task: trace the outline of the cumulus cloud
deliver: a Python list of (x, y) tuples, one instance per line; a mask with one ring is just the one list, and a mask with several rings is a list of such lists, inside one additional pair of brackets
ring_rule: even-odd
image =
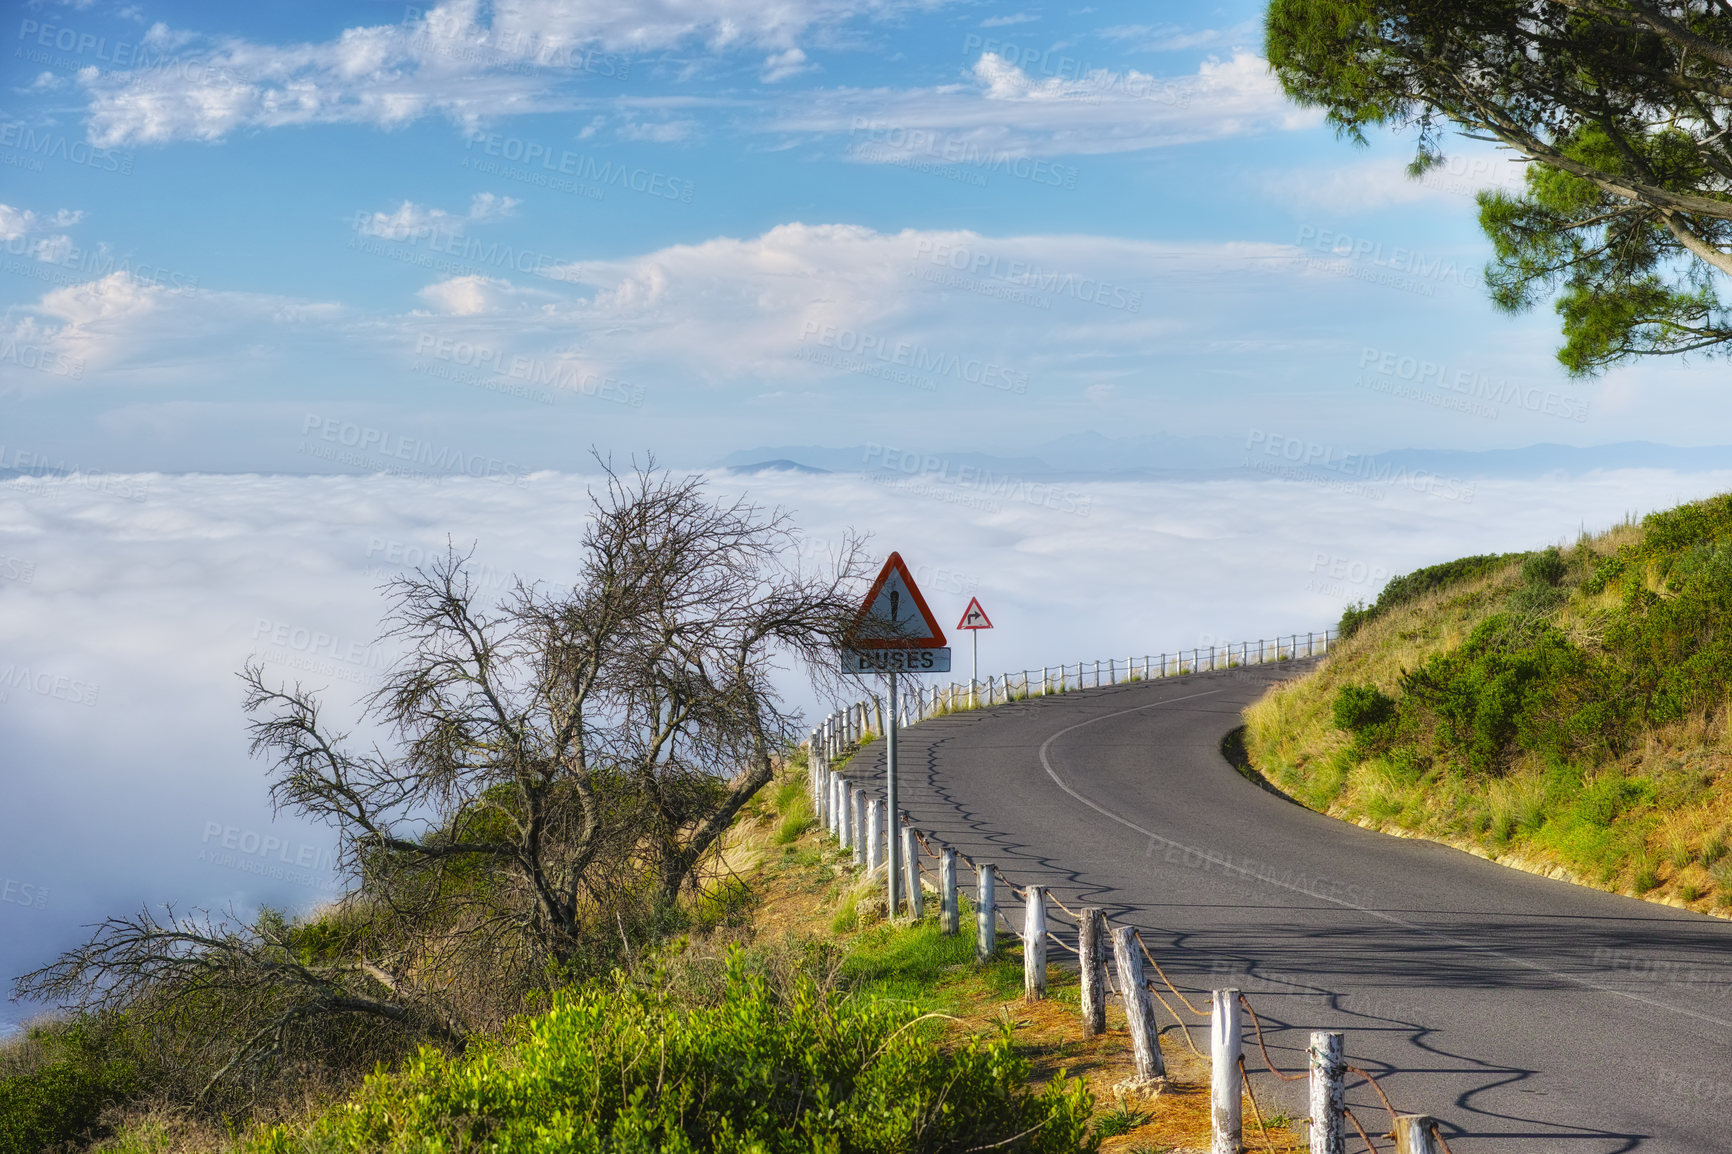
[[(361, 477), (103, 475), (0, 481), (0, 735), (10, 764), (52, 766), (54, 771), (10, 777), (0, 817), (0, 875), (47, 892), (42, 908), (0, 903), (0, 971), (7, 977), (46, 962), (101, 916), (166, 901), (245, 912), (264, 902), (302, 910), (330, 896), (329, 829), (270, 811), (264, 766), (248, 757), (235, 670), (259, 659), (269, 675), (319, 688), (343, 718), (395, 653), (376, 643), (382, 582), (439, 554), (448, 542), (478, 546), (473, 564), (484, 595), (503, 594), (512, 573), (561, 585), (575, 578), (590, 477), (545, 473), (515, 480)], [(1729, 476), (1628, 471), (1549, 481), (1483, 482), (1473, 503), (1449, 503), (1397, 488), (1379, 502), (1336, 488), (1273, 480), (1084, 483), (1049, 491), (987, 485), (953, 468), (910, 485), (878, 455), (853, 474), (718, 476), (716, 490), (787, 507), (810, 538), (806, 556), (819, 561), (848, 528), (872, 532), (874, 550), (902, 552), (939, 616), (952, 620), (978, 595), (998, 626), (981, 646), (985, 670), (1018, 669), (1321, 629), (1388, 575), (1464, 554), (1528, 549), (1732, 484)], [(16, 1023), (33, 1008), (0, 1002), (0, 1021)], [(303, 845), (312, 866), (294, 866)]]
[(489, 222), (510, 216), (521, 202), (516, 198), (484, 192), (474, 196), (466, 214), (454, 214), (438, 208), (429, 208), (407, 200), (390, 213), (378, 212), (363, 214), (357, 219), (357, 231), (365, 235), (396, 241), (425, 238), (438, 234), (460, 235), (468, 225)]
[(184, 386), (204, 377), (233, 380), (251, 361), (280, 342), (282, 332), (330, 324), (342, 311), (335, 304), (252, 293), (198, 291), (168, 274), (148, 276), (125, 270), (48, 290), (32, 305), (10, 308), (0, 322), (0, 387), (31, 393), (79, 382)]
[(773, 54), (766, 58), (762, 73), (762, 79), (768, 83), (774, 83), (811, 70), (812, 66), (808, 61), (805, 52), (798, 48), (791, 48), (782, 52)]
[(56, 231), (76, 224), (83, 219), (83, 211), (60, 209), (51, 214), (45, 214), (0, 203), (0, 245), (9, 254), (30, 256), (39, 261), (55, 262), (63, 260), (74, 244), (70, 236)]
[(969, 82), (918, 89), (835, 89), (803, 95), (800, 106), (784, 112), (774, 126), (784, 132), (848, 136), (850, 158), (869, 163), (949, 165), (991, 172), (1005, 168), (1005, 158), (1117, 153), (1304, 128), (1320, 123), (1320, 114), (1289, 103), (1262, 58), (1245, 51), (1203, 62), (1190, 76), (1162, 77), (1132, 69), (1078, 68), (1070, 57), (1003, 49), (983, 53), (969, 70)]
[(499, 312), (512, 307), (556, 299), (553, 294), (540, 290), (516, 286), (504, 279), (471, 274), (452, 278), (427, 286), (418, 294), (438, 312), (449, 316), (470, 317)]
[(399, 23), (349, 27), (329, 41), (293, 44), (267, 44), (153, 25), (144, 38), (149, 67), (116, 70), (84, 69), (78, 76), (87, 93), (89, 135), (103, 146), (148, 144), (180, 139), (218, 140), (240, 129), (323, 123), (356, 123), (391, 129), (437, 114), (469, 128), (488, 117), (572, 108), (571, 84), (618, 83), (630, 74), (632, 54), (685, 46), (712, 52), (770, 52), (767, 74), (792, 75), (804, 60), (798, 42), (812, 30), (893, 15), (918, 0), (823, 0), (795, 5), (781, 0), (662, 0), (624, 5), (591, 0), (509, 0), (484, 6), (476, 0), (449, 0)]

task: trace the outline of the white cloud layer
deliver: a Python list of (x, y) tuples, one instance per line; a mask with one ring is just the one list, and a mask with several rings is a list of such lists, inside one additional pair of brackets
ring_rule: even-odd
[(435, 114), (469, 127), (489, 117), (570, 107), (563, 81), (618, 83), (631, 73), (631, 55), (685, 46), (713, 53), (768, 52), (764, 78), (775, 81), (802, 70), (806, 61), (798, 42), (816, 29), (839, 27), (857, 19), (875, 19), (924, 5), (921, 0), (656, 0), (626, 5), (590, 0), (450, 0), (421, 14), (412, 7), (401, 23), (349, 27), (330, 41), (268, 45), (229, 37), (209, 38), (156, 23), (144, 37), (146, 67), (119, 70), (84, 69), (78, 76), (89, 98), (88, 123), (92, 140), (107, 147), (189, 139), (214, 141), (237, 131), (319, 123), (357, 123), (390, 129)]
[(45, 214), (0, 203), (0, 245), (8, 255), (28, 256), (41, 261), (61, 261), (74, 244), (71, 236), (57, 231), (76, 225), (83, 217), (83, 211), (60, 209), (51, 214)]
[(363, 235), (396, 241), (427, 238), (439, 234), (460, 236), (469, 225), (489, 222), (511, 216), (521, 202), (516, 198), (484, 192), (473, 195), (469, 210), (463, 214), (454, 214), (438, 208), (429, 208), (407, 200), (390, 213), (378, 212), (364, 214), (357, 219), (357, 231)]
[[(454, 543), (479, 545), (475, 561), (484, 591), (501, 592), (512, 572), (560, 584), (575, 573), (589, 478), (556, 473), (491, 480), (396, 477), (89, 475), (0, 482), (0, 739), (14, 773), (0, 815), (0, 875), (47, 892), (43, 909), (0, 903), (0, 977), (40, 964), (76, 939), (81, 924), (149, 902), (247, 910), (265, 901), (302, 909), (324, 898), (333, 878), (316, 864), (331, 842), (327, 830), (269, 813), (264, 767), (248, 758), (235, 671), (253, 656), (274, 674), (324, 688), (340, 711), (365, 692), (392, 651), (374, 646), (382, 581)], [(1471, 504), (1392, 487), (1381, 501), (1341, 488), (1279, 481), (1092, 483), (991, 492), (954, 470), (908, 486), (899, 473), (719, 476), (715, 489), (791, 508), (818, 557), (849, 528), (872, 532), (876, 551), (901, 550), (940, 617), (952, 622), (977, 594), (998, 627), (981, 642), (983, 668), (992, 672), (1320, 629), (1391, 574), (1458, 555), (1532, 548), (1732, 484), (1732, 475), (1625, 472), (1537, 482), (1482, 481)], [(16, 1021), (27, 1008), (0, 1004), (1, 1021)]]
[(1246, 51), (1202, 62), (1191, 76), (1163, 77), (1131, 69), (1092, 68), (1074, 75), (1069, 57), (1021, 56), (1007, 50), (983, 52), (969, 71), (970, 82), (917, 89), (834, 89), (804, 94), (773, 123), (777, 131), (848, 136), (850, 157), (868, 163), (951, 165), (993, 171), (1008, 157), (1104, 154), (1172, 146), (1231, 137), (1308, 128), (1321, 123), (1321, 114), (1287, 102), (1265, 60)]

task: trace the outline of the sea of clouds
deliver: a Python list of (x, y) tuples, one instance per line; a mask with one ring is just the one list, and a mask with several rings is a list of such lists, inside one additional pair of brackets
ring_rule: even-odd
[[(438, 555), (449, 541), (468, 550), (482, 591), (502, 595), (516, 575), (560, 585), (575, 571), (593, 477), (543, 473), (493, 479), (368, 476), (85, 475), (0, 481), (0, 977), (48, 962), (100, 917), (164, 903), (246, 913), (263, 903), (305, 910), (338, 893), (330, 830), (270, 812), (264, 766), (248, 757), (237, 671), (252, 657), (283, 678), (325, 688), (331, 704), (347, 709), (373, 685), (394, 651), (376, 643), (383, 582)], [(947, 629), (977, 595), (997, 626), (981, 640), (982, 673), (1321, 630), (1396, 573), (1463, 554), (1526, 549), (1569, 540), (1636, 514), (1732, 488), (1732, 474), (1629, 470), (1523, 481), (1486, 479), (1445, 487), (1377, 487), (1309, 478), (985, 484), (965, 470), (904, 478), (892, 474), (714, 473), (713, 491), (788, 509), (808, 536), (807, 557), (817, 561), (850, 530), (870, 534), (874, 556), (900, 550)], [(822, 711), (809, 688), (790, 674), (788, 693), (814, 716)], [(0, 1010), (0, 1032), (29, 1017), (30, 1006)], [(966, 639), (954, 633), (959, 672), (966, 676)]]

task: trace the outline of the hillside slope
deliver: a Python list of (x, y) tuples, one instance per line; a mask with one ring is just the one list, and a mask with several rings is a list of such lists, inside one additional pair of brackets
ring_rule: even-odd
[(1732, 914), (1732, 498), (1725, 495), (1655, 514), (1569, 546), (1524, 554), (1467, 558), (1396, 578), (1373, 605), (1349, 607), (1342, 620), (1343, 639), (1316, 673), (1276, 689), (1246, 712), (1245, 745), (1253, 768), (1305, 805), (1375, 828), (1449, 842), (1518, 866), (1706, 912)]

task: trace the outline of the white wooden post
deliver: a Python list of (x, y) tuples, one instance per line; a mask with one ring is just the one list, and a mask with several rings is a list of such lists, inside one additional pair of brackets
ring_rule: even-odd
[(997, 954), (996, 930), (995, 879), (994, 867), (989, 863), (977, 863), (977, 957), (981, 960), (988, 960)]
[(1106, 1002), (1105, 937), (1106, 923), (1103, 909), (1096, 907), (1083, 907), (1078, 929), (1078, 948), (1081, 989), (1080, 1003), (1084, 1037), (1093, 1037), (1104, 1033), (1106, 1028)]
[(856, 831), (853, 849), (855, 863), (863, 868), (867, 865), (868, 839), (866, 832), (867, 798), (864, 789), (853, 788), (846, 800), (850, 820)]
[(1394, 1122), (1394, 1138), (1396, 1154), (1442, 1154), (1442, 1147), (1437, 1138), (1436, 1131), (1437, 1121), (1428, 1115), (1398, 1115)]
[(1137, 1081), (1152, 1086), (1165, 1076), (1164, 1062), (1158, 1043), (1158, 1032), (1145, 976), (1142, 956), (1138, 948), (1134, 928), (1122, 926), (1113, 929), (1112, 942), (1121, 999), (1133, 1045)]
[(1242, 1039), (1239, 1015), (1239, 990), (1230, 988), (1213, 990), (1211, 1020), (1211, 1107), (1212, 1137), (1211, 1154), (1244, 1154), (1242, 1131), (1242, 1078), (1239, 1064), (1242, 1056)]
[[(884, 829), (881, 800), (875, 797), (868, 800), (867, 811), (866, 865), (869, 872), (875, 874), (883, 864), (884, 848)], [(897, 912), (893, 910), (887, 915), (893, 918)]]
[(911, 917), (917, 920), (924, 916), (924, 897), (920, 874), (920, 862), (918, 844), (913, 827), (903, 826), (902, 831), (902, 841), (907, 901)]
[(1344, 1127), (1344, 1035), (1339, 1032), (1315, 1031), (1310, 1034), (1309, 1061), (1309, 1148), (1310, 1154), (1345, 1154)]
[(851, 806), (844, 804), (840, 810), (840, 819), (838, 825), (838, 840), (841, 848), (845, 850), (851, 850), (858, 833), (854, 823), (850, 820), (851, 816)]
[(959, 931), (959, 905), (957, 885), (957, 854), (954, 848), (946, 847), (943, 851), (940, 861), (941, 928), (942, 934), (953, 935)]
[(826, 786), (826, 828), (833, 835), (838, 832), (839, 812), (840, 807), (838, 799), (840, 776), (833, 770), (828, 772)]
[(1023, 934), (1025, 981), (1025, 1001), (1036, 1001), (1044, 998), (1047, 978), (1047, 924), (1045, 904), (1045, 887), (1030, 884), (1026, 890), (1024, 928)]

